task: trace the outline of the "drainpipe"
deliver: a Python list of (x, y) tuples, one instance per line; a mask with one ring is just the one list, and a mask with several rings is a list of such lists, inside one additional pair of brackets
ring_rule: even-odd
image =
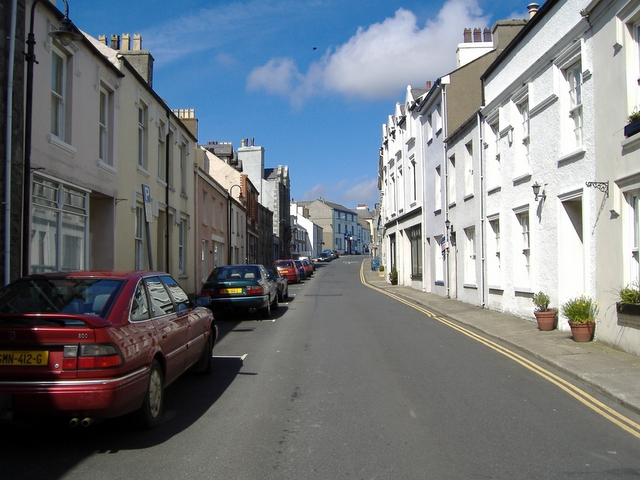
[(9, 41), (9, 56), (8, 60), (6, 118), (6, 147), (5, 170), (5, 229), (4, 242), (5, 246), (4, 257), (4, 285), (7, 285), (10, 281), (11, 248), (10, 244), (11, 222), (11, 186), (12, 170), (11, 166), (12, 148), (12, 132), (13, 120), (12, 116), (13, 104), (13, 88), (14, 70), (17, 16), (17, 0), (13, 0), (11, 7), (11, 21)]
[[(446, 141), (443, 141), (443, 156), (445, 187), (445, 224), (450, 223), (449, 214), (449, 177), (448, 160), (447, 156), (448, 148)], [(449, 227), (446, 227), (445, 234), (447, 245), (445, 252), (445, 263), (446, 273), (445, 277), (446, 293), (446, 298), (450, 298), (450, 260), (451, 238), (451, 233)], [(446, 118), (447, 107), (446, 102), (446, 86), (442, 83), (440, 86), (442, 90), (442, 133), (443, 139), (447, 139)], [(438, 79), (438, 83), (440, 83), (442, 79)]]
[(170, 139), (171, 126), (170, 122), (171, 116), (171, 111), (167, 108), (167, 130), (165, 146), (165, 165), (166, 163), (165, 171), (166, 180), (165, 195), (166, 212), (165, 219), (165, 271), (170, 274), (170, 256), (169, 249), (170, 245), (169, 238), (169, 232), (170, 222), (169, 218), (170, 210), (169, 205), (170, 191), (170, 187), (169, 183), (170, 175)]
[(485, 185), (484, 172), (483, 149), (483, 134), (482, 113), (479, 109), (477, 112), (477, 127), (479, 135), (479, 156), (480, 198), (480, 227), (481, 271), (480, 279), (481, 299), (481, 307), (486, 308), (486, 294), (485, 290), (486, 278), (486, 252), (485, 233), (486, 227), (485, 208), (484, 201), (485, 197), (484, 193)]

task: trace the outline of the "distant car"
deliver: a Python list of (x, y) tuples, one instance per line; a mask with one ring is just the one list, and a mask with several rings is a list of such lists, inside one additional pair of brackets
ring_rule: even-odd
[(263, 265), (257, 264), (222, 266), (214, 269), (205, 282), (201, 290), (201, 295), (208, 295), (211, 299), (210, 307), (214, 312), (218, 312), (231, 310), (242, 311), (256, 310), (261, 312), (264, 318), (271, 318), (271, 311), (278, 308), (278, 295), (276, 283), (271, 279)]
[(306, 278), (310, 278), (312, 276), (313, 272), (313, 267), (309, 261), (309, 260), (305, 258), (306, 259), (300, 259), (305, 270), (305, 272)]
[(272, 265), (279, 271), (280, 275), (287, 279), (288, 283), (300, 283), (300, 275), (296, 266), (292, 259), (283, 259), (281, 260), (276, 260)]
[(308, 256), (304, 256), (300, 257), (301, 260), (305, 260), (310, 264), (312, 273), (314, 270), (315, 272), (315, 267), (316, 267), (314, 259)]
[(333, 260), (333, 258), (331, 254), (327, 252), (322, 252), (319, 257), (319, 261), (324, 262), (329, 262)]
[(288, 282), (286, 278), (282, 277), (278, 271), (275, 267), (265, 267), (268, 273), (276, 284), (278, 291), (278, 296), (279, 302), (286, 302), (288, 299)]
[[(0, 290), (0, 418), (7, 421), (55, 416), (68, 418), (71, 426), (81, 425), (88, 426), (95, 420), (115, 417), (136, 411), (143, 425), (152, 428), (161, 421), (165, 388), (191, 367), (204, 373), (212, 371), (212, 351), (218, 333), (211, 310), (196, 306), (176, 281), (166, 273), (138, 271), (130, 272), (83, 271), (31, 275), (15, 281)], [(208, 304), (209, 298), (196, 299), (198, 305)]]
[(306, 280), (307, 276), (306, 270), (301, 260), (294, 260), (294, 263), (296, 267), (299, 274), (301, 280)]

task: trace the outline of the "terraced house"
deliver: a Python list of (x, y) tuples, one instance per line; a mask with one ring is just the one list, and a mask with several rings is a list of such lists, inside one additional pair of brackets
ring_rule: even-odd
[[(636, 135), (626, 119), (638, 109), (640, 5), (633, 1), (548, 0), (542, 7), (530, 3), (530, 19), (497, 22), (492, 31), (493, 49), (479, 56), (465, 55), (460, 67), (430, 84), (426, 92), (408, 88), (406, 97), (383, 127), (379, 175), (381, 192), (382, 254), (383, 265), (398, 267), (399, 283), (534, 320), (532, 297), (537, 291), (546, 291), (555, 307), (578, 295), (590, 296), (600, 303), (595, 339), (639, 355), (639, 321), (617, 314), (615, 290), (640, 279), (637, 243), (639, 236), (638, 198), (640, 171)], [(562, 316), (557, 326), (564, 331), (570, 328)], [(454, 94), (455, 85), (464, 87)]]

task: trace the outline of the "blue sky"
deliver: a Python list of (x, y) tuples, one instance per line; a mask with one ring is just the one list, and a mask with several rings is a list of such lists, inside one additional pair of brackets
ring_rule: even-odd
[(199, 143), (230, 142), (238, 149), (243, 138), (252, 138), (265, 149), (265, 167), (289, 166), (292, 198), (300, 201), (321, 198), (353, 208), (362, 203), (372, 208), (379, 199), (376, 181), (382, 127), (398, 102), (404, 102), (407, 85), (418, 87), (455, 69), (457, 44), (462, 42), (464, 28), (491, 27), (498, 19), (527, 18), (527, 3), (491, 0), (240, 0), (236, 1), (188, 0), (123, 1), (68, 0), (72, 22), (91, 36), (141, 33), (144, 47), (155, 58), (153, 88), (172, 109), (193, 108), (199, 121)]

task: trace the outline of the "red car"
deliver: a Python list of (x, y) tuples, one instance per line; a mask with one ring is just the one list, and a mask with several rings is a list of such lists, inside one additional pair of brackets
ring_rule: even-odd
[[(211, 373), (212, 351), (217, 335), (217, 328), (210, 310), (195, 305), (176, 281), (165, 272), (131, 272), (84, 271), (33, 275), (17, 280), (0, 290), (0, 420), (15, 421), (40, 415), (69, 417), (71, 425), (90, 425), (95, 419), (110, 418), (136, 411), (144, 426), (152, 427), (158, 424), (162, 416), (164, 389), (191, 367), (204, 373)], [(209, 304), (208, 296), (196, 300), (197, 305)]]
[(293, 259), (287, 259), (285, 260), (277, 260), (273, 263), (273, 267), (277, 269), (281, 276), (285, 278), (289, 283), (299, 283), (301, 279), (300, 275)]

